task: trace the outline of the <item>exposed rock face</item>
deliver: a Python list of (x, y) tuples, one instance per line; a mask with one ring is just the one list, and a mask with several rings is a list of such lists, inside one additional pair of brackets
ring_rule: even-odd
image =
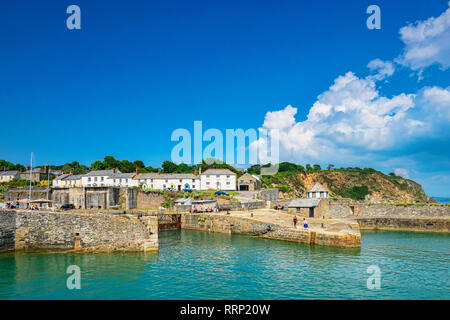
[(366, 171), (362, 170), (353, 172), (325, 171), (303, 174), (295, 174), (283, 177), (285, 183), (289, 185), (293, 188), (295, 197), (306, 197), (306, 191), (318, 181), (330, 191), (330, 196), (338, 198), (347, 198), (349, 189), (355, 187), (367, 186), (369, 193), (365, 196), (365, 200), (372, 201), (390, 200), (391, 201), (406, 203), (425, 202), (434, 202), (436, 201), (427, 196), (422, 187), (416, 182), (396, 176), (388, 176), (376, 171)]

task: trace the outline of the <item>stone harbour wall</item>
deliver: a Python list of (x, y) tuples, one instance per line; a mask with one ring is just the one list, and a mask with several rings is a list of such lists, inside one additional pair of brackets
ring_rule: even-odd
[[(61, 213), (14, 211), (0, 211), (0, 226), (3, 234), (3, 225), (14, 224), (14, 250), (64, 249), (69, 250), (95, 252), (138, 251), (158, 251), (158, 224), (157, 217), (139, 217), (128, 215), (96, 214)], [(15, 216), (11, 223), (11, 213)]]
[(324, 232), (300, 229), (296, 229), (275, 224), (270, 224), (271, 230), (267, 231), (268, 223), (249, 218), (240, 217), (217, 214), (181, 214), (181, 229), (198, 230), (212, 232), (249, 235), (270, 239), (296, 242), (313, 245), (320, 245), (340, 247), (361, 247), (361, 241), (359, 227), (354, 234), (322, 231)]
[(372, 203), (365, 201), (355, 201), (348, 199), (344, 199), (336, 200), (328, 199), (330, 216), (332, 218), (357, 217), (355, 218), (364, 217), (388, 217), (392, 218), (397, 217), (450, 217), (450, 206), (430, 204), (413, 204), (407, 205), (383, 203)]
[(378, 218), (356, 218), (359, 224), (361, 229), (370, 230), (387, 230), (398, 231), (433, 232), (447, 233), (450, 232), (450, 219), (446, 218), (428, 218), (424, 217), (416, 218), (391, 218), (382, 217)]
[(16, 211), (0, 211), (0, 252), (10, 251), (14, 250), (15, 244), (15, 229)]

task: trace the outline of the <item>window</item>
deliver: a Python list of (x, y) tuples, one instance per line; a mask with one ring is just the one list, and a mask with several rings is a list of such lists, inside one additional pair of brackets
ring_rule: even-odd
[(150, 179), (151, 182), (153, 182), (153, 179)]
[(240, 183), (243, 184), (244, 182), (244, 180), (240, 180)]
[(89, 176), (88, 181), (89, 182), (91, 182), (91, 178)]
[(114, 179), (114, 183), (116, 183), (116, 179)]
[(209, 185), (210, 183), (211, 182), (206, 182), (206, 185)]
[(195, 185), (192, 185), (192, 189), (195, 189)]
[(166, 185), (164, 183), (163, 188), (166, 188)]
[(180, 179), (179, 181), (181, 184), (182, 180), (182, 179)]
[(301, 208), (297, 207), (296, 210), (297, 213), (300, 213), (301, 212)]
[(253, 181), (251, 180), (249, 180), (249, 183), (253, 183)]
[(206, 175), (206, 178), (210, 178), (210, 176), (208, 175)]
[(168, 183), (168, 180), (166, 178), (165, 182)]
[(153, 183), (151, 186), (151, 189), (153, 189)]
[(228, 185), (230, 185), (230, 182), (228, 181), (225, 183)]
[(216, 175), (216, 178), (220, 178), (220, 175)]
[(225, 176), (228, 178), (230, 178), (230, 175)]
[(193, 184), (195, 181), (195, 179), (192, 179)]
[(104, 177), (101, 177), (101, 181), (104, 181)]

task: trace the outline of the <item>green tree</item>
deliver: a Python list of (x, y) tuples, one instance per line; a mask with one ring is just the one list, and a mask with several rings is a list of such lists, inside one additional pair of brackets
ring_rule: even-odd
[(91, 170), (104, 170), (105, 168), (103, 162), (99, 160), (97, 160), (91, 164), (91, 167), (90, 165)]
[(119, 168), (121, 164), (122, 163), (118, 160), (117, 160), (112, 156), (105, 156), (104, 158), (103, 165), (104, 163), (104, 168), (107, 169)]
[(119, 165), (118, 167), (120, 171), (124, 173), (128, 173), (132, 172), (136, 170), (136, 165), (128, 160), (122, 160)]
[(143, 161), (139, 160), (136, 160), (133, 162), (135, 166), (141, 168), (141, 169), (146, 167), (145, 166), (145, 165)]
[(314, 171), (313, 166), (312, 168), (310, 164), (306, 164), (306, 172), (308, 173), (312, 173)]
[(176, 172), (177, 168), (177, 165), (173, 162), (167, 160), (162, 163), (162, 166), (164, 173), (172, 173)]
[(321, 170), (321, 166), (317, 164), (314, 164), (313, 169), (314, 167), (314, 172), (320, 172)]

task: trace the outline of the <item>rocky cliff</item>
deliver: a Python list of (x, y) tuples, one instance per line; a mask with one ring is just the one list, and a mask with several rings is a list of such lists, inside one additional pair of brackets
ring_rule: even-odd
[(266, 186), (289, 186), (280, 189), (291, 196), (301, 197), (305, 197), (308, 189), (318, 182), (330, 190), (330, 196), (337, 198), (352, 198), (356, 200), (381, 201), (392, 201), (404, 203), (427, 202), (435, 202), (435, 200), (430, 198), (424, 191), (421, 185), (411, 180), (396, 176), (386, 175), (380, 172), (373, 170), (364, 170), (349, 172), (330, 170), (332, 171), (325, 170), (320, 172), (308, 173), (284, 174), (273, 177), (264, 181)]

